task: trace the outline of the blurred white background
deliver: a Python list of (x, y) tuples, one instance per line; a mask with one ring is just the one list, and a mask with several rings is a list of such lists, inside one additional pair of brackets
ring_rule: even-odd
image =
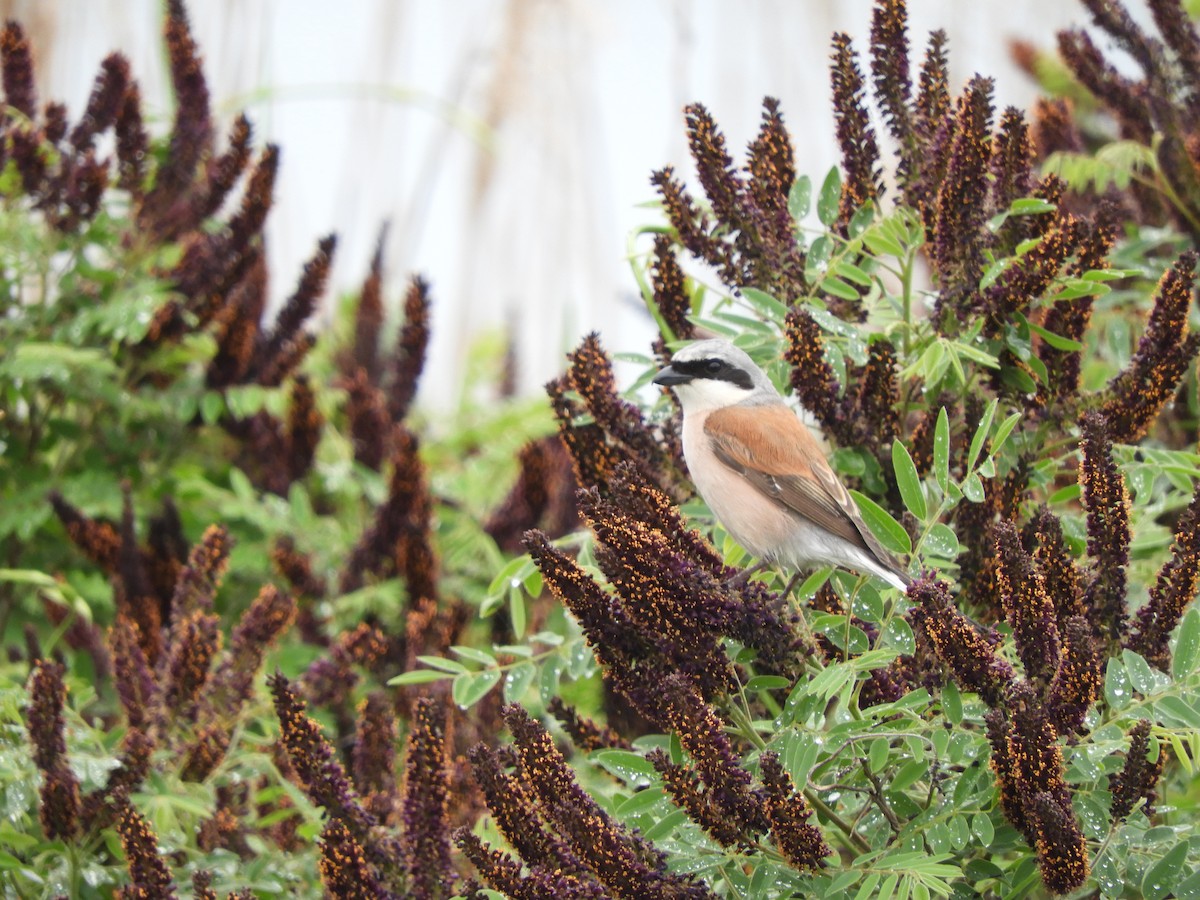
[[(333, 230), (340, 240), (333, 280), (337, 291), (355, 290), (365, 274), (381, 223), (392, 222), (387, 245), (388, 300), (397, 304), (410, 272), (420, 271), (433, 283), (434, 345), (418, 401), (433, 413), (458, 395), (465, 358), (476, 336), (511, 324), (519, 352), (519, 386), (532, 391), (559, 370), (563, 354), (586, 331), (598, 328), (609, 350), (644, 350), (650, 330), (627, 265), (628, 235), (637, 226), (658, 221), (648, 177), (668, 162), (690, 178), (681, 110), (687, 102), (701, 101), (713, 112), (737, 158), (757, 129), (763, 95), (778, 96), (796, 148), (798, 169), (818, 181), (837, 159), (826, 69), (832, 32), (849, 32), (861, 55), (868, 45), (871, 0), (382, 0), (190, 0), (188, 5), (219, 119), (225, 125), (243, 108), (254, 121), (259, 140), (282, 144), (282, 172), (268, 229), (275, 303), (286, 297), (318, 238)], [(162, 128), (169, 110), (158, 0), (0, 0), (0, 12), (25, 24), (37, 54), (40, 98), (65, 100), (74, 116), (82, 109), (100, 61), (112, 48), (124, 51)], [(1007, 47), (1015, 37), (1052, 49), (1055, 30), (1087, 19), (1077, 0), (1014, 0), (968, 3), (957, 0), (909, 0), (913, 68), (919, 63), (930, 28), (949, 32), (952, 83), (956, 91), (975, 71), (997, 77), (997, 106), (1031, 104), (1035, 88), (1010, 60)]]

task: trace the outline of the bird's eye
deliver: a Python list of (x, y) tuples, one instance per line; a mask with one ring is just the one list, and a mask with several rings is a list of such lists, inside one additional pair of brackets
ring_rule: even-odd
[(705, 368), (706, 372), (711, 375), (716, 375), (723, 369), (723, 363), (719, 360), (714, 359), (707, 361)]

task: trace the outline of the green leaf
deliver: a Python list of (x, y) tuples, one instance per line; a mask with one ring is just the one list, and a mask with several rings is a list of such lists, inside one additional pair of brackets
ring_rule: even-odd
[(788, 211), (795, 222), (800, 223), (808, 214), (811, 206), (812, 182), (808, 175), (800, 175), (790, 188), (788, 199)]
[(1012, 414), (997, 428), (992, 443), (992, 454), (993, 456), (1000, 452), (1016, 424), (1020, 421), (1022, 414), (1018, 412)]
[(850, 494), (856, 502), (865, 522), (884, 547), (895, 553), (904, 554), (911, 552), (911, 541), (905, 529), (885, 510), (874, 501), (859, 492), (851, 490)]
[(790, 688), (793, 682), (786, 677), (774, 675), (760, 675), (751, 678), (744, 686), (744, 691), (753, 692)]
[(445, 672), (433, 669), (415, 669), (393, 677), (386, 682), (390, 686), (413, 685), (433, 682), (454, 677), (452, 673)]
[(458, 661), (435, 656), (418, 656), (416, 660), (432, 668), (453, 674), (461, 674), (469, 671), (467, 667)]
[(897, 792), (905, 790), (913, 785), (925, 775), (929, 767), (928, 761), (921, 759), (915, 759), (907, 762), (898, 769), (889, 786), (889, 790)]
[(986, 407), (979, 424), (974, 434), (969, 448), (967, 466), (968, 470), (973, 470), (989, 434), (998, 403), (997, 399), (993, 398)]
[(841, 185), (840, 172), (836, 166), (829, 170), (820, 190), (817, 201), (817, 211), (819, 222), (828, 227), (833, 226), (837, 220), (841, 197)]
[(956, 684), (952, 681), (947, 681), (942, 691), (942, 710), (948, 722), (955, 725), (961, 724), (963, 714), (961, 695)]
[(983, 502), (985, 494), (981, 479), (977, 473), (971, 472), (964, 480), (961, 487), (965, 497), (972, 502), (977, 503)]
[(839, 298), (854, 301), (860, 299), (860, 291), (845, 281), (835, 276), (828, 276), (820, 282), (820, 289), (826, 293)]
[(486, 666), (492, 666), (496, 664), (496, 660), (492, 654), (486, 652), (472, 647), (455, 645), (449, 649), (461, 658), (470, 660)]
[(910, 454), (902, 442), (897, 439), (892, 442), (892, 461), (901, 497), (906, 507), (919, 521), (923, 521), (928, 513), (919, 475)]
[(947, 409), (943, 406), (939, 412), (935, 427), (933, 450), (933, 460), (935, 477), (944, 494), (949, 494), (949, 481), (950, 432)]
[(936, 523), (929, 528), (923, 543), (923, 550), (928, 554), (948, 560), (954, 560), (959, 553), (960, 547), (957, 537), (952, 529), (942, 523)]
[(537, 668), (532, 662), (523, 662), (514, 666), (505, 674), (503, 691), (506, 703), (516, 703), (524, 696), (537, 674)]
[(1181, 680), (1195, 671), (1200, 657), (1200, 610), (1193, 606), (1184, 615), (1178, 630), (1171, 665), (1172, 673), (1176, 680)]
[(589, 758), (620, 779), (631, 785), (643, 785), (649, 783), (658, 775), (652, 763), (644, 757), (636, 753), (623, 750), (610, 749), (593, 752)]
[(868, 765), (871, 772), (877, 774), (883, 770), (887, 764), (889, 757), (890, 743), (887, 738), (879, 737), (871, 742), (868, 753)]
[(755, 288), (743, 287), (738, 291), (759, 313), (774, 321), (782, 323), (788, 314), (788, 307), (769, 293)]
[[(1068, 352), (1077, 352), (1084, 349), (1084, 345), (1077, 341), (1058, 335), (1031, 321), (1025, 320), (1024, 324), (1028, 326), (1032, 332), (1038, 335), (1050, 346), (1058, 350)], [(1066, 293), (1056, 295), (1056, 299), (1072, 299), (1062, 295)], [(1103, 286), (1095, 285), (1097, 289)], [(1094, 291), (1084, 293), (1094, 293)]]
[(1161, 859), (1148, 869), (1142, 881), (1142, 896), (1148, 900), (1161, 900), (1172, 893), (1184, 873), (1184, 867), (1187, 860), (1189, 845), (1188, 840), (1182, 840)]
[(976, 813), (971, 820), (971, 829), (974, 834), (981, 845), (986, 847), (992, 843), (995, 835), (994, 827), (990, 817), (984, 813)]
[(522, 588), (517, 587), (509, 591), (509, 607), (510, 623), (513, 634), (516, 638), (523, 638), (526, 628), (526, 605)]
[(492, 668), (473, 673), (459, 675), (454, 680), (452, 686), (452, 698), (455, 704), (464, 709), (468, 709), (480, 700), (500, 681), (501, 673), (499, 669)]
[(885, 645), (893, 649), (902, 655), (912, 655), (915, 651), (915, 639), (911, 627), (905, 619), (897, 617), (890, 620), (883, 630), (883, 641)]

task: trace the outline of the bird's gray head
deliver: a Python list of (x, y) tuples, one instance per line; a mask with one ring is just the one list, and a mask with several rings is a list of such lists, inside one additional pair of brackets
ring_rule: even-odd
[(769, 378), (746, 353), (729, 342), (721, 339), (710, 339), (692, 343), (675, 353), (670, 365), (660, 371), (653, 379), (654, 383), (671, 387), (675, 392), (685, 412), (710, 410), (745, 402), (779, 402), (780, 398)]

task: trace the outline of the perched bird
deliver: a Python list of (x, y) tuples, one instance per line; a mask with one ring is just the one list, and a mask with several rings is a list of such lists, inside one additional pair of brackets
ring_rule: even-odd
[(695, 486), (720, 523), (747, 551), (768, 561), (798, 568), (831, 564), (875, 575), (903, 591), (911, 581), (896, 559), (881, 546), (864, 522), (850, 494), (831, 469), (818, 442), (780, 396), (765, 373), (742, 350), (722, 339), (696, 341), (675, 353), (671, 364), (656, 374), (654, 383), (671, 387), (678, 398), (683, 412), (683, 452)]

